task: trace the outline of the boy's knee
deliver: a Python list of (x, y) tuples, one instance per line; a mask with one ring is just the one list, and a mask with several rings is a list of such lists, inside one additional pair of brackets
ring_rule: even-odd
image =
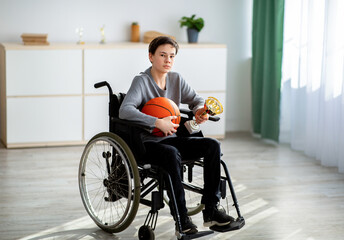
[(211, 138), (205, 138), (207, 142), (206, 145), (207, 143), (207, 149), (208, 149), (212, 152), (217, 151), (215, 152), (219, 152), (221, 151), (220, 147), (220, 143), (217, 139)]
[(179, 151), (175, 148), (170, 148), (169, 150), (164, 153), (166, 161), (167, 164), (171, 166), (176, 166), (174, 165), (180, 166), (181, 164), (181, 155)]

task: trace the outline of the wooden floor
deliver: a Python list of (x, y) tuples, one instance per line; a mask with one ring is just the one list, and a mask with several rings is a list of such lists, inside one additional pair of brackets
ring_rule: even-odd
[[(288, 146), (280, 145), (276, 146), (267, 144), (244, 133), (228, 134), (226, 139), (222, 141), (222, 150), (233, 180), (242, 213), (246, 221), (245, 227), (238, 231), (223, 233), (216, 233), (202, 239), (264, 239), (285, 240), (290, 239), (315, 240), (322, 239), (327, 240), (344, 239), (344, 175), (337, 173), (337, 169), (322, 167), (313, 159), (306, 157), (302, 154), (290, 150)], [(80, 198), (77, 179), (78, 165), (83, 147), (71, 147), (16, 149), (8, 150), (0, 147), (0, 239), (126, 239), (137, 239), (137, 233), (139, 228), (143, 223), (148, 211), (146, 207), (141, 207), (132, 225), (123, 232), (113, 235), (104, 232), (95, 225), (86, 213)], [(174, 223), (165, 207), (159, 214), (158, 224), (155, 234), (157, 239), (174, 239)], [(202, 215), (198, 214), (192, 219), (202, 230)], [(231, 214), (235, 216), (235, 210)]]

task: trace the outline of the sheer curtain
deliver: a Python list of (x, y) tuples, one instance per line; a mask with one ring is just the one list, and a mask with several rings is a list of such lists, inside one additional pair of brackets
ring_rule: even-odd
[(289, 143), (293, 149), (302, 151), (307, 155), (315, 158), (320, 161), (322, 165), (338, 167), (339, 172), (344, 172), (344, 52), (344, 28), (340, 25), (344, 24), (344, 0), (285, 0), (284, 37), (284, 45), (282, 65), (280, 130), (279, 141)]

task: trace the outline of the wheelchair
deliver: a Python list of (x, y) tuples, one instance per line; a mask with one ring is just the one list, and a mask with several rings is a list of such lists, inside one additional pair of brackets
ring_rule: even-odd
[[(125, 96), (123, 93), (114, 94), (109, 84), (105, 81), (94, 84), (95, 88), (107, 87), (109, 92), (109, 132), (103, 132), (96, 135), (87, 143), (82, 154), (79, 166), (78, 180), (80, 193), (84, 207), (89, 215), (98, 227), (109, 233), (117, 233), (125, 230), (133, 221), (137, 213), (140, 203), (151, 208), (143, 225), (139, 228), (138, 238), (150, 240), (155, 239), (154, 231), (157, 223), (158, 211), (168, 204), (172, 204), (171, 213), (176, 222), (176, 233), (177, 239), (192, 239), (211, 234), (215, 231), (222, 232), (240, 229), (245, 225), (245, 221), (240, 212), (238, 203), (226, 164), (221, 159), (221, 182), (220, 186), (221, 200), (226, 200), (227, 210), (229, 210), (227, 190), (229, 188), (237, 215), (236, 220), (223, 227), (213, 226), (207, 231), (199, 231), (198, 233), (189, 235), (182, 233), (178, 210), (170, 177), (164, 170), (156, 166), (144, 163), (143, 155), (145, 151), (140, 133), (144, 130), (142, 126), (126, 120), (119, 119), (118, 115), (120, 106)], [(203, 164), (202, 159), (182, 159), (182, 172), (188, 215), (194, 215), (202, 211), (204, 207), (201, 203), (203, 180)], [(177, 132), (179, 134), (189, 134), (186, 129), (182, 128), (184, 122), (193, 118), (193, 112), (181, 109), (182, 120)], [(218, 117), (210, 117), (210, 120), (217, 121)], [(200, 131), (197, 136), (203, 136)]]

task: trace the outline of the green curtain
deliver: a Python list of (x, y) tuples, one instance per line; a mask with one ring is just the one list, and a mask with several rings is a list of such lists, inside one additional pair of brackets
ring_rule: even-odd
[(283, 42), (284, 3), (284, 0), (254, 0), (253, 7), (252, 52), (252, 70), (251, 74), (252, 86), (252, 115), (253, 133), (261, 135), (262, 138), (278, 141), (279, 133), (280, 94), (282, 58)]

